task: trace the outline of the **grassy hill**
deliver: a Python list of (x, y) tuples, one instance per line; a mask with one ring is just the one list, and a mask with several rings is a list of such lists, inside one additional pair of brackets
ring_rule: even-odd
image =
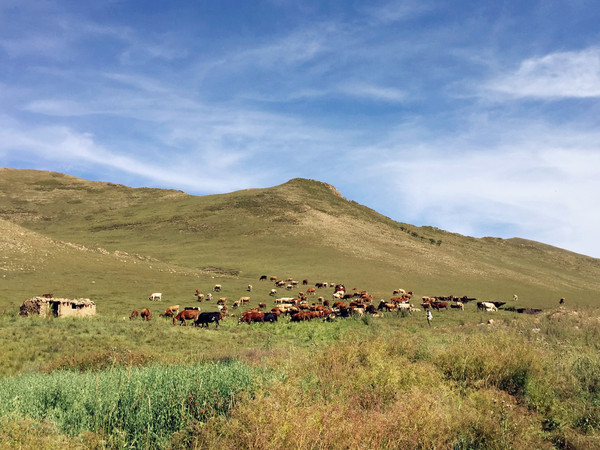
[(142, 188), (136, 189), (110, 183), (92, 182), (59, 173), (25, 170), (0, 169), (0, 239), (3, 289), (0, 293), (0, 310), (12, 310), (24, 298), (47, 291), (97, 300), (100, 312), (113, 305), (131, 306), (158, 290), (175, 303), (187, 302), (196, 288), (206, 291), (217, 281), (225, 286), (224, 296), (240, 296), (249, 282), (257, 288), (255, 295), (264, 297), (271, 286), (257, 281), (262, 274), (311, 280), (344, 282), (348, 286), (367, 290), (378, 297), (387, 298), (399, 286), (420, 295), (466, 295), (486, 300), (508, 300), (516, 292), (524, 305), (539, 307), (555, 306), (560, 296), (580, 305), (594, 303), (600, 291), (600, 260), (523, 239), (471, 238), (430, 227), (417, 227), (392, 220), (364, 206), (343, 198), (332, 186), (314, 180), (296, 179), (272, 188), (247, 190), (220, 195), (192, 196), (179, 191)]

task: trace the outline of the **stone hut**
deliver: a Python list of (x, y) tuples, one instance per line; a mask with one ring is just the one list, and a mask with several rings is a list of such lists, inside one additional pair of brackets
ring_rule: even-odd
[(66, 317), (80, 317), (96, 315), (96, 306), (94, 302), (88, 299), (83, 298), (79, 299), (52, 298), (38, 297), (34, 297), (24, 301), (20, 308), (20, 316), (27, 316), (36, 315), (43, 316)]

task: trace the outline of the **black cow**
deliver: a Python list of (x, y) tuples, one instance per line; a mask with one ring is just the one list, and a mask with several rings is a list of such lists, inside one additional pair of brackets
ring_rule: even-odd
[(216, 322), (216, 327), (218, 328), (221, 317), (221, 312), (201, 312), (196, 319), (195, 326), (199, 326), (203, 327), (206, 325), (207, 329), (210, 322)]
[(272, 323), (278, 320), (277, 315), (276, 313), (264, 313), (264, 321), (266, 322), (270, 322)]

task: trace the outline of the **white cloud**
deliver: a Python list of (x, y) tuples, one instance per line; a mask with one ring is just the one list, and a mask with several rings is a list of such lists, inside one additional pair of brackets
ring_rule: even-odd
[[(209, 158), (195, 158), (191, 155), (183, 155), (163, 160), (155, 159), (149, 162), (146, 158), (133, 156), (109, 149), (95, 142), (93, 134), (79, 133), (65, 126), (29, 127), (23, 128), (12, 120), (0, 120), (0, 156), (4, 159), (10, 159), (12, 155), (31, 162), (32, 168), (49, 162), (73, 169), (101, 173), (108, 169), (135, 176), (152, 186), (176, 187), (190, 190), (216, 193), (245, 188), (252, 185), (251, 178), (258, 179), (257, 173), (252, 176), (231, 169), (239, 160), (234, 156), (221, 155), (213, 160)], [(201, 173), (194, 172), (201, 168)]]
[[(385, 156), (374, 164), (369, 162), (373, 157), (364, 156), (363, 167), (370, 167), (368, 174), (373, 180), (371, 187), (385, 192), (381, 204), (371, 206), (398, 220), (416, 224), (429, 225), (471, 236), (524, 237), (590, 255), (600, 256), (600, 244), (590, 238), (600, 226), (600, 211), (592, 205), (600, 204), (600, 133), (595, 131), (543, 129), (543, 139), (539, 134), (543, 128), (540, 124), (523, 122), (521, 129), (515, 131), (512, 140), (500, 141), (488, 146), (468, 136), (462, 135), (452, 139), (419, 142), (400, 134), (390, 137), (387, 150), (375, 148), (365, 149), (365, 154)], [(405, 143), (393, 146), (392, 141)]]
[(485, 88), (498, 93), (518, 98), (527, 97), (552, 99), (565, 97), (582, 98), (595, 98), (600, 97), (600, 48), (590, 48), (576, 52), (558, 52), (549, 54), (542, 57), (531, 58), (522, 62), (516, 71), (503, 74), (487, 84)]
[(350, 83), (340, 88), (339, 91), (345, 95), (350, 96), (363, 98), (375, 101), (396, 102), (403, 102), (407, 100), (408, 95), (405, 91), (391, 87), (385, 87), (364, 83)]
[(393, 1), (386, 2), (381, 6), (379, 6), (364, 8), (364, 12), (370, 17), (375, 24), (386, 24), (406, 20), (431, 9), (431, 6), (427, 5), (425, 1), (403, 0), (395, 0)]

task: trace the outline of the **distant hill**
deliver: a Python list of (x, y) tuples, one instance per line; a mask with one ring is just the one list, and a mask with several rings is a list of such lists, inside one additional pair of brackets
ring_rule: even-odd
[(69, 290), (74, 295), (99, 299), (99, 311), (112, 305), (128, 305), (131, 298), (141, 298), (155, 290), (169, 291), (173, 299), (188, 298), (197, 286), (205, 290), (217, 279), (227, 280), (238, 289), (250, 282), (258, 286), (258, 276), (263, 274), (315, 281), (343, 281), (347, 286), (368, 290), (378, 297), (389, 297), (393, 289), (402, 288), (414, 291), (416, 295), (466, 295), (483, 299), (508, 300), (516, 292), (524, 304), (538, 307), (555, 306), (560, 296), (581, 304), (595, 303), (600, 292), (600, 260), (524, 239), (472, 238), (430, 227), (418, 227), (394, 221), (365, 206), (347, 200), (332, 186), (315, 180), (295, 179), (275, 187), (204, 196), (192, 196), (180, 191), (143, 188), (136, 189), (110, 183), (93, 182), (58, 173), (29, 170), (0, 169), (0, 278), (5, 287), (0, 293), (0, 309), (12, 310), (15, 301), (48, 290)]

